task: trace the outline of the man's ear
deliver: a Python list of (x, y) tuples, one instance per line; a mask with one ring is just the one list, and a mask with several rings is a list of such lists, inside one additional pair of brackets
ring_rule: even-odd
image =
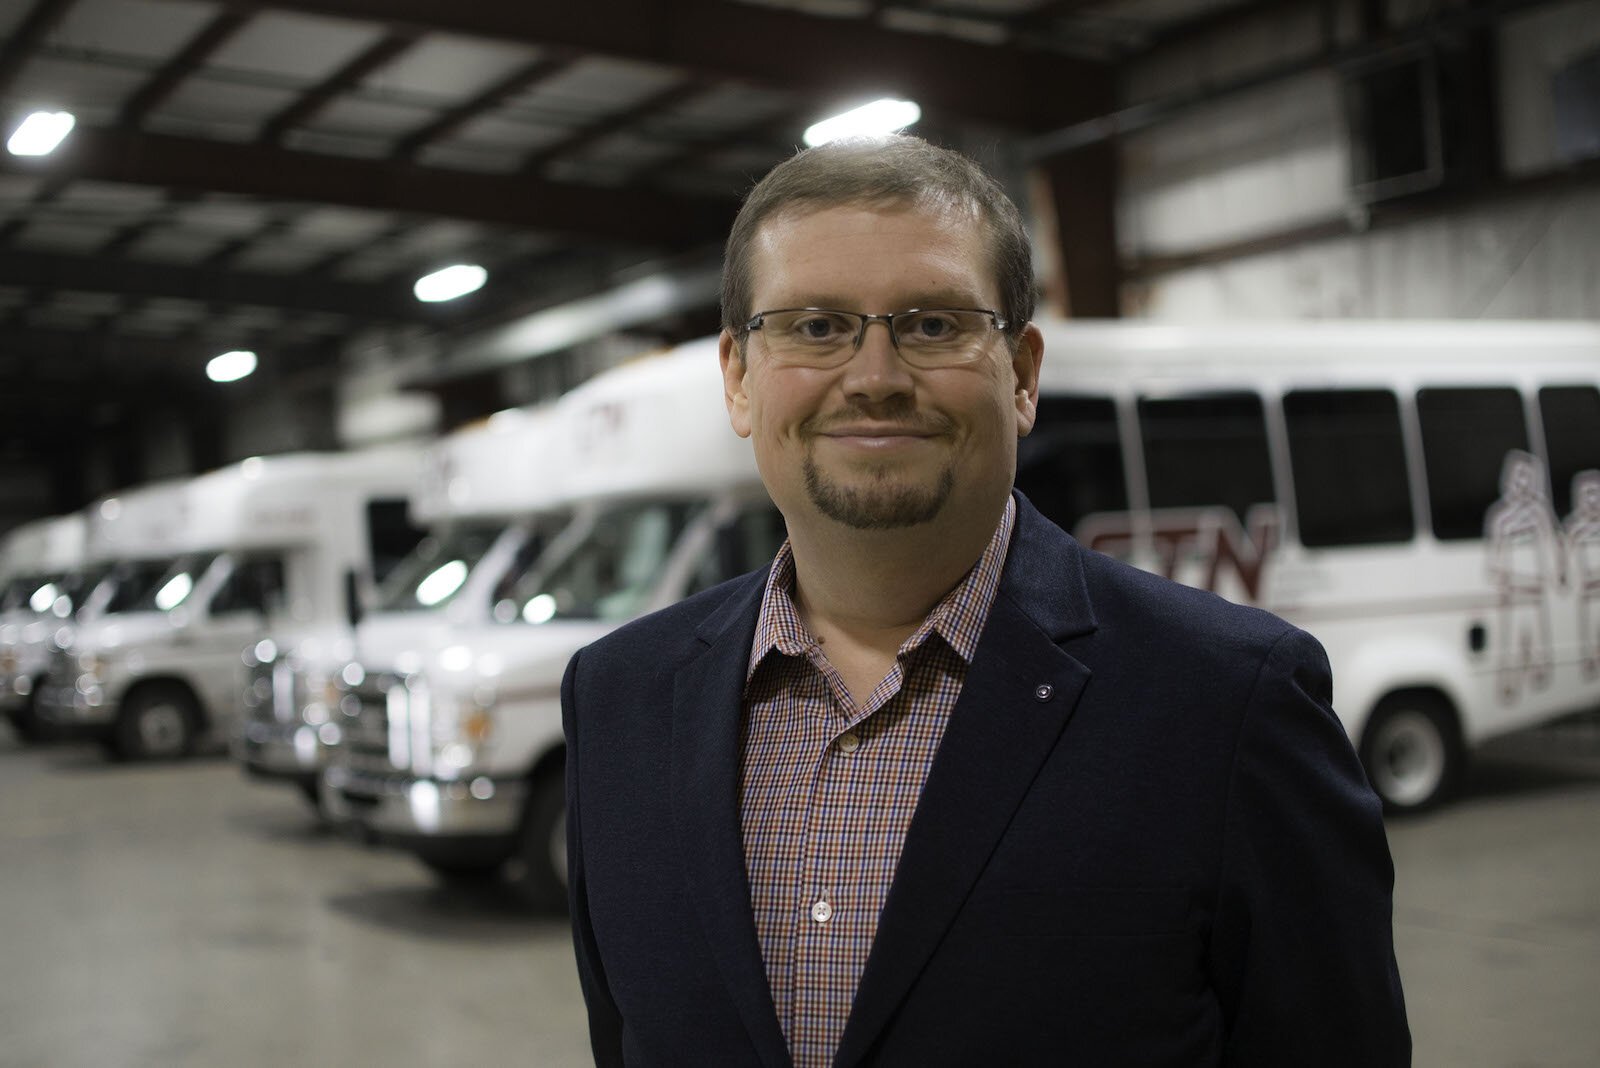
[(724, 384), (724, 397), (732, 427), (739, 436), (748, 438), (751, 433), (748, 398), (745, 391), (746, 366), (744, 356), (733, 334), (727, 330), (723, 330), (719, 338), (719, 354)]
[(1028, 322), (1019, 334), (1012, 358), (1012, 366), (1015, 378), (1015, 400), (1017, 415), (1017, 433), (1020, 438), (1030, 433), (1036, 418), (1040, 375), (1044, 346), (1042, 333), (1036, 324)]

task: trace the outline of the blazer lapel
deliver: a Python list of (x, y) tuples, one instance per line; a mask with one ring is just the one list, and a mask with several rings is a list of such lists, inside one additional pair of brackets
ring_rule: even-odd
[(863, 1060), (948, 929), (1046, 758), (1057, 744), (1089, 678), (1089, 669), (1060, 649), (1057, 643), (1094, 629), (1077, 544), (1041, 517), (1019, 494), (1018, 523), (997, 597), (911, 824), (836, 1059), (836, 1068), (847, 1068)]
[(762, 1062), (772, 1068), (787, 1068), (791, 1060), (776, 1014), (753, 920), (742, 842), (738, 790), (740, 706), (765, 573), (752, 578), (748, 587), (731, 596), (726, 607), (707, 621), (696, 635), (708, 647), (677, 672), (673, 700), (671, 771), (675, 823), (691, 892), (708, 946)]

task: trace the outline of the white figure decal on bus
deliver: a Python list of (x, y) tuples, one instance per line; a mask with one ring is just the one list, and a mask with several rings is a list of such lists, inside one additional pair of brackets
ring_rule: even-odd
[(1577, 472), (1572, 481), (1572, 511), (1565, 520), (1564, 529), (1568, 555), (1571, 563), (1577, 615), (1578, 655), (1583, 677), (1588, 680), (1600, 678), (1600, 469)]
[(1485, 520), (1489, 576), (1496, 590), (1499, 611), (1497, 673), (1501, 700), (1512, 704), (1528, 688), (1540, 691), (1549, 685), (1553, 668), (1550, 607), (1552, 585), (1565, 585), (1565, 564), (1557, 518), (1545, 491), (1546, 480), (1540, 459), (1524, 451), (1514, 450), (1505, 455), (1500, 482), (1502, 496), (1488, 509)]
[[(1259, 504), (1250, 508), (1245, 529), (1232, 509), (1222, 506), (1180, 509), (1160, 509), (1149, 512), (1149, 543), (1158, 560), (1155, 569), (1163, 576), (1216, 592), (1226, 592), (1221, 584), (1224, 572), (1232, 573), (1242, 590), (1242, 600), (1255, 604), (1260, 598), (1264, 569), (1278, 541), (1280, 519), (1275, 505)], [(1109, 512), (1087, 515), (1077, 526), (1073, 536), (1089, 549), (1126, 559), (1133, 551), (1139, 526), (1130, 512)], [(1198, 574), (1179, 574), (1181, 564), (1195, 564)]]

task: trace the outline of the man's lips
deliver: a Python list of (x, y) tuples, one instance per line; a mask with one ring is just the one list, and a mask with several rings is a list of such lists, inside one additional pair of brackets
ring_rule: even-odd
[(900, 424), (880, 424), (860, 423), (834, 426), (818, 431), (816, 436), (836, 438), (878, 439), (901, 438), (927, 438), (937, 436), (938, 431), (930, 428)]

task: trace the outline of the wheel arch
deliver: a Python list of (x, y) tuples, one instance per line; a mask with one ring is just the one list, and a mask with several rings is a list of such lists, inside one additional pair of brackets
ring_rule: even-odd
[(196, 717), (195, 728), (203, 730), (210, 726), (212, 719), (209, 710), (197, 689), (186, 679), (180, 675), (162, 673), (139, 677), (130, 682), (115, 701), (119, 719), (126, 702), (152, 689), (171, 688), (183, 693), (188, 699)]

